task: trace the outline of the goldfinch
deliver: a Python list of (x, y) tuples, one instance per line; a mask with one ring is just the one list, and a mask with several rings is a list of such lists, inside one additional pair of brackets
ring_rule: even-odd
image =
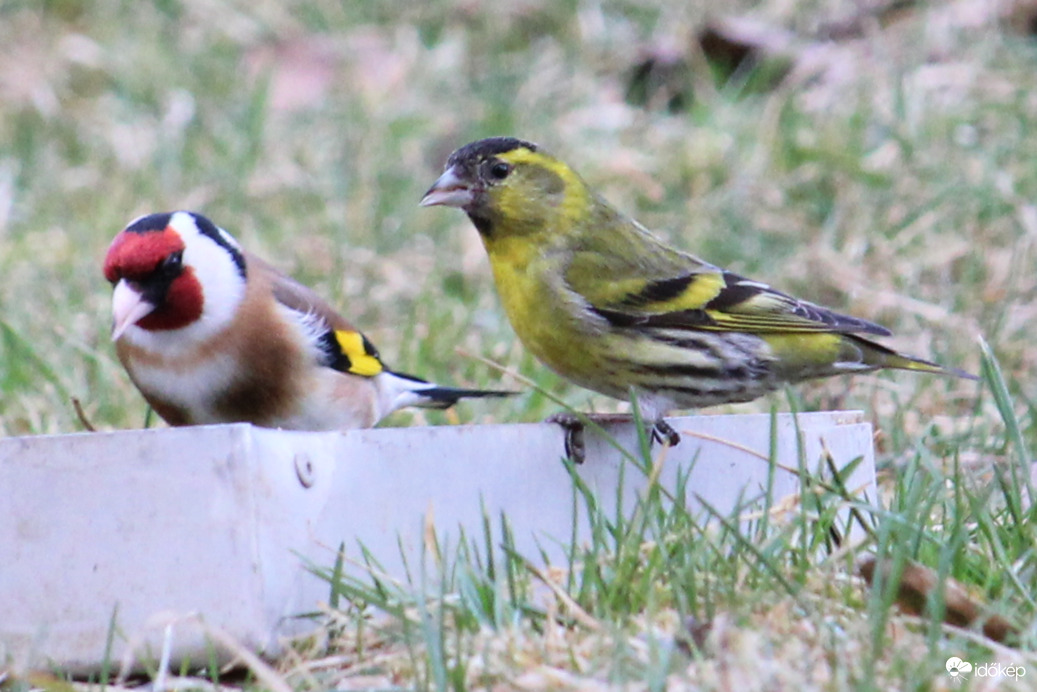
[(507, 136), (475, 141), (451, 153), (443, 173), (421, 200), (422, 206), (445, 205), (462, 209), (474, 224), (487, 251), (499, 295), (512, 326), (524, 345), (544, 364), (576, 384), (621, 400), (635, 396), (645, 419), (654, 422), (654, 435), (675, 444), (680, 439), (662, 418), (668, 411), (753, 400), (783, 385), (811, 378), (892, 368), (972, 378), (969, 374), (896, 352), (863, 336), (889, 336), (890, 332), (879, 325), (794, 298), (761, 283), (724, 270), (666, 244), (602, 199), (570, 167), (532, 143)]
[(501, 396), (507, 392), (447, 388), (387, 369), (370, 341), (312, 291), (244, 251), (232, 236), (200, 214), (179, 211), (142, 216), (129, 224), (111, 243), (104, 262), (104, 276), (114, 286), (112, 335), (119, 358), (132, 380), (155, 411), (172, 426), (240, 422), (266, 427), (305, 430), (334, 430), (371, 427), (389, 413), (406, 406), (446, 408), (465, 397)]

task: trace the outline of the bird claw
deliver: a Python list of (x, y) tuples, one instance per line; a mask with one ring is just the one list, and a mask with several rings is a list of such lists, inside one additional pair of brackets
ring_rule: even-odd
[[(571, 412), (560, 412), (547, 417), (546, 422), (560, 425), (565, 432), (564, 445), (566, 456), (575, 464), (582, 464), (586, 459), (585, 426), (583, 419)], [(653, 424), (650, 433), (652, 442), (674, 447), (680, 443), (682, 437), (664, 420), (660, 419)], [(602, 414), (596, 415), (603, 420), (617, 420), (616, 415)], [(629, 420), (628, 416), (623, 415), (622, 420)]]
[(653, 426), (651, 432), (652, 441), (662, 444), (666, 444), (670, 447), (675, 447), (680, 443), (681, 439), (680, 435), (664, 419), (659, 419)]
[(563, 428), (565, 434), (564, 443), (565, 455), (575, 464), (582, 464), (585, 460), (586, 453), (584, 432), (585, 426), (578, 416), (569, 412), (561, 412), (547, 417), (546, 422), (557, 424)]

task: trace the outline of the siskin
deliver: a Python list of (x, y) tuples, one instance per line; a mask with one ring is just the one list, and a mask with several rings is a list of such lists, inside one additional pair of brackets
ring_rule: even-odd
[(621, 400), (634, 396), (646, 420), (653, 421), (653, 436), (675, 445), (680, 438), (662, 418), (668, 411), (753, 400), (783, 385), (813, 378), (891, 368), (973, 378), (970, 374), (897, 352), (866, 337), (891, 335), (887, 329), (865, 320), (841, 314), (782, 293), (761, 282), (744, 278), (669, 246), (601, 199), (571, 168), (532, 143), (506, 136), (475, 141), (452, 153), (443, 172), (421, 200), (422, 206), (445, 205), (465, 210), (482, 238), (506, 313), (519, 338), (536, 357), (560, 375), (584, 387)]

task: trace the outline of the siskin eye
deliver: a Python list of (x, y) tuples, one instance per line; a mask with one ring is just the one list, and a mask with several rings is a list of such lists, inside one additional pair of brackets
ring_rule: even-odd
[(492, 178), (499, 181), (505, 179), (511, 171), (511, 166), (503, 162), (499, 161), (492, 164), (489, 170), (489, 173)]

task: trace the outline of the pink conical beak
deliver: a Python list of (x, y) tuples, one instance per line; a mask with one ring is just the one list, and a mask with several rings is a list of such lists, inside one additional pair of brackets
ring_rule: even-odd
[(468, 184), (456, 172), (452, 166), (445, 171), (429, 189), (424, 196), (420, 203), (421, 206), (429, 206), (442, 205), (462, 208), (469, 204), (473, 201), (473, 193)]
[(132, 286), (126, 279), (122, 279), (115, 285), (112, 301), (113, 322), (112, 333), (112, 340), (115, 341), (119, 339), (128, 327), (136, 323), (155, 309), (155, 305), (145, 300), (139, 291)]

